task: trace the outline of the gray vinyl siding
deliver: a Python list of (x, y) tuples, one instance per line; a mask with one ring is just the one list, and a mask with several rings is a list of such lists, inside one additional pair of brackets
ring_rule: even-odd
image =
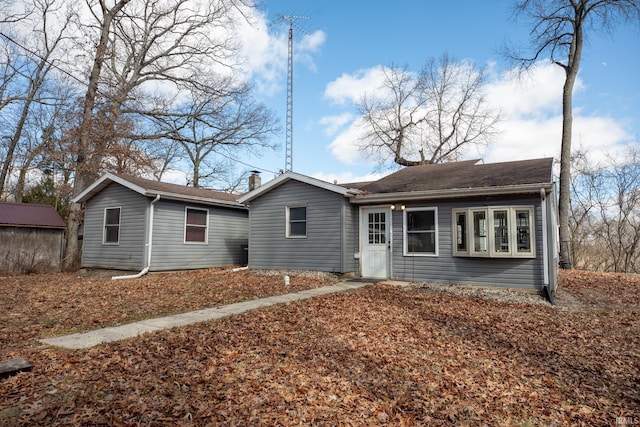
[[(342, 272), (347, 265), (347, 256), (353, 257), (353, 252), (349, 255), (344, 252), (344, 247), (353, 240), (353, 236), (343, 231), (344, 213), (351, 208), (345, 207), (343, 196), (339, 194), (297, 181), (291, 180), (268, 192), (251, 202), (250, 211), (249, 267), (256, 269), (276, 269), (311, 270), (333, 272)], [(307, 206), (307, 238), (286, 238), (286, 206)]]
[[(248, 214), (246, 210), (232, 209), (220, 207), (209, 207), (204, 205), (166, 201), (161, 200), (155, 204), (152, 256), (150, 271), (161, 271), (206, 268), (236, 264), (240, 264), (243, 257), (243, 248), (247, 245), (248, 235)], [(209, 210), (207, 244), (184, 242), (185, 207)]]
[(344, 235), (345, 235), (343, 247), (344, 247), (344, 268), (343, 272), (353, 272), (357, 274), (359, 273), (359, 261), (354, 255), (359, 252), (359, 209), (357, 206), (350, 204), (345, 198), (343, 211), (344, 219)]
[[(392, 215), (393, 238), (392, 277), (399, 280), (487, 286), (493, 286), (541, 290), (544, 278), (541, 209), (540, 198), (530, 198), (526, 199), (511, 199), (473, 202), (406, 204), (407, 208), (412, 207), (438, 207), (438, 235), (439, 255), (434, 257), (410, 256), (403, 256), (403, 211), (394, 211)], [(458, 208), (496, 206), (518, 206), (521, 205), (533, 206), (535, 218), (535, 236), (536, 258), (505, 258), (463, 257), (453, 256), (452, 237), (452, 209)]]
[[(90, 200), (85, 207), (85, 217), (82, 250), (82, 268), (100, 268), (126, 270), (141, 270), (144, 266), (144, 258), (146, 235), (146, 218), (149, 199), (125, 187), (112, 183)], [(104, 220), (104, 209), (115, 207), (121, 207), (120, 230), (119, 245), (106, 245), (102, 243)]]

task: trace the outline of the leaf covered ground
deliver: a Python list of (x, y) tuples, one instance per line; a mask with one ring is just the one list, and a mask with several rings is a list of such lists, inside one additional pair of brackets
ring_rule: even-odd
[[(64, 331), (89, 329), (127, 319), (188, 309), (226, 301), (226, 295), (207, 300), (203, 293), (230, 295), (229, 300), (260, 296), (281, 286), (281, 278), (248, 271), (233, 275), (198, 272), (155, 275), (127, 283), (128, 294), (105, 289), (115, 282), (90, 283), (71, 275), (4, 277), (0, 283), (0, 358), (27, 357), (34, 365), (34, 370), (0, 381), (0, 425), (438, 425), (615, 425), (618, 416), (631, 421), (640, 417), (640, 277), (571, 271), (561, 273), (557, 306), (535, 305), (440, 292), (431, 288), (372, 285), (356, 291), (283, 304), (215, 321), (159, 332), (86, 350), (67, 351), (38, 344), (37, 339)], [(303, 286), (318, 286), (320, 280)]]

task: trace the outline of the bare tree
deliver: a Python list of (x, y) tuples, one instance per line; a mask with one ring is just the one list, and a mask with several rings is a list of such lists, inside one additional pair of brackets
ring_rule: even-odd
[(601, 164), (593, 164), (587, 161), (574, 162), (574, 175), (572, 179), (572, 214), (570, 220), (572, 235), (572, 247), (575, 263), (581, 268), (606, 271), (636, 273), (640, 272), (640, 147), (629, 145), (623, 159), (611, 159)]
[(9, 41), (21, 47), (22, 66), (19, 73), (23, 82), (23, 91), (21, 95), (13, 98), (14, 102), (18, 101), (22, 104), (19, 112), (15, 118), (16, 123), (6, 148), (5, 157), (0, 174), (0, 194), (2, 193), (12, 164), (15, 151), (22, 137), (25, 126), (33, 105), (39, 103), (53, 104), (57, 101), (52, 98), (48, 98), (44, 95), (43, 88), (51, 71), (55, 69), (57, 60), (55, 56), (61, 45), (68, 36), (68, 29), (72, 15), (59, 0), (32, 0), (30, 16), (22, 20), (20, 24), (32, 27), (28, 35), (20, 37), (21, 41), (5, 36)]
[(572, 194), (570, 208), (569, 224), (571, 235), (571, 258), (575, 266), (582, 269), (598, 271), (606, 269), (606, 258), (602, 253), (601, 247), (602, 245), (597, 212), (597, 202), (594, 191), (601, 186), (602, 175), (599, 167), (593, 164), (589, 159), (588, 153), (580, 150), (572, 155), (572, 171), (571, 188)]
[[(96, 45), (94, 58), (88, 81), (86, 93), (84, 99), (82, 120), (79, 129), (78, 143), (73, 190), (73, 194), (77, 195), (86, 188), (91, 178), (88, 168), (91, 159), (86, 156), (91, 143), (90, 137), (91, 133), (93, 112), (98, 92), (99, 83), (107, 52), (107, 48), (112, 25), (114, 20), (130, 0), (118, 0), (113, 6), (109, 7), (106, 0), (98, 0), (99, 13), (95, 11), (94, 16), (98, 22), (99, 36)], [(80, 259), (78, 244), (78, 231), (82, 216), (82, 207), (78, 204), (72, 204), (67, 225), (67, 241), (63, 269), (71, 272), (79, 267)]]
[(13, 195), (14, 201), (21, 202), (23, 194), (34, 181), (39, 181), (43, 170), (51, 167), (45, 160), (45, 153), (49, 151), (50, 142), (57, 137), (58, 130), (63, 126), (62, 122), (65, 118), (66, 112), (77, 93), (76, 88), (65, 79), (60, 76), (50, 76), (40, 90), (38, 96), (38, 102), (32, 103), (28, 116), (22, 124), (20, 142), (13, 157), (15, 161), (10, 168), (12, 178), (5, 187), (8, 192)]
[(230, 82), (226, 85), (228, 93), (218, 96), (206, 94), (195, 94), (175, 111), (163, 117), (164, 127), (163, 133), (181, 146), (184, 157), (190, 161), (193, 174), (193, 186), (198, 188), (202, 184), (201, 179), (209, 180), (213, 177), (228, 174), (229, 164), (226, 157), (220, 158), (219, 150), (225, 150), (224, 154), (236, 152), (240, 149), (244, 152), (253, 152), (258, 154), (262, 149), (273, 148), (273, 144), (269, 141), (269, 137), (279, 131), (278, 122), (271, 111), (261, 103), (255, 101), (251, 95), (251, 88), (246, 85), (235, 86)]
[(611, 262), (609, 271), (636, 273), (640, 271), (638, 263), (640, 256), (640, 149), (636, 148), (629, 150), (624, 162), (611, 160), (608, 169), (604, 171), (603, 186), (597, 189), (598, 198), (597, 200), (606, 248), (608, 249)]
[(145, 141), (147, 148), (148, 146), (147, 152), (153, 160), (152, 172), (155, 179), (161, 181), (165, 173), (176, 163), (182, 159), (181, 148), (179, 145), (167, 138), (161, 137)]
[(484, 85), (485, 78), (483, 71), (475, 69), (469, 62), (457, 62), (445, 53), (437, 60), (431, 58), (418, 75), (396, 66), (384, 67), (384, 84), (375, 93), (365, 95), (359, 103), (358, 108), (361, 113), (364, 133), (359, 142), (361, 150), (370, 156), (375, 156), (381, 164), (390, 159), (398, 165), (408, 166), (449, 161), (458, 158), (468, 146), (489, 143), (496, 134), (500, 113), (488, 105), (485, 98)]
[(571, 156), (572, 126), (572, 93), (581, 62), (583, 47), (587, 33), (601, 31), (610, 31), (614, 25), (622, 20), (636, 19), (640, 18), (640, 0), (519, 0), (515, 2), (515, 14), (527, 16), (531, 22), (531, 55), (523, 55), (513, 50), (508, 50), (506, 54), (525, 70), (542, 58), (549, 57), (551, 61), (561, 67), (565, 73), (565, 80), (562, 97), (563, 111), (559, 200), (559, 236), (561, 244), (560, 263), (565, 267), (570, 265), (568, 242), (570, 241), (569, 215), (570, 206)]
[[(230, 70), (234, 65), (231, 59), (234, 52), (230, 30), (233, 24), (231, 12), (250, 1), (246, 0), (218, 0), (196, 3), (187, 0), (171, 1), (139, 0), (119, 0), (112, 6), (107, 6), (106, 0), (86, 0), (97, 25), (99, 35), (84, 105), (84, 112), (79, 134), (78, 159), (74, 184), (74, 194), (81, 192), (92, 179), (91, 173), (99, 170), (109, 137), (93, 141), (89, 139), (96, 116), (100, 116), (102, 134), (121, 139), (129, 136), (117, 133), (117, 123), (123, 114), (147, 114), (154, 106), (146, 105), (141, 95), (159, 89), (174, 94), (186, 88), (198, 87), (202, 90), (207, 90), (208, 75), (218, 69)], [(74, 269), (79, 259), (77, 247), (77, 230), (81, 215), (80, 207), (76, 206), (71, 212), (68, 227), (68, 242), (65, 269)], [(96, 101), (99, 94), (102, 100), (98, 111)], [(145, 138), (158, 138), (153, 135)]]

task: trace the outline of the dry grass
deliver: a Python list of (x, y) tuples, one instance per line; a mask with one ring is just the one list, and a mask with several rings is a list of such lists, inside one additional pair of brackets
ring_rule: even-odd
[[(635, 276), (562, 272), (558, 301), (572, 303), (555, 307), (499, 301), (422, 289), (375, 285), (358, 291), (285, 304), (224, 319), (156, 333), (87, 350), (67, 351), (36, 345), (36, 336), (56, 330), (32, 315), (20, 313), (38, 301), (49, 322), (56, 320), (55, 297), (42, 295), (39, 288), (56, 289), (33, 279), (32, 292), (40, 296), (12, 311), (16, 321), (31, 332), (22, 337), (13, 326), (2, 327), (2, 355), (21, 353), (35, 364), (34, 370), (0, 382), (0, 425), (520, 425), (614, 425), (617, 417), (640, 418), (640, 280)], [(99, 286), (74, 303), (88, 308), (84, 319), (59, 318), (66, 328), (84, 328), (111, 312), (110, 297), (102, 304), (90, 303)], [(248, 286), (254, 275), (246, 271), (247, 285), (238, 279), (222, 281), (216, 286), (227, 289)], [(203, 288), (180, 288), (179, 274), (175, 281), (164, 275), (164, 289), (174, 282), (182, 292), (201, 293)], [(152, 282), (143, 286), (143, 294), (158, 292)], [(137, 286), (126, 299), (132, 304), (139, 299)], [(11, 343), (21, 339), (32, 342), (28, 345)], [(185, 297), (181, 310), (193, 303)], [(12, 293), (2, 284), (3, 295)], [(161, 312), (168, 306), (157, 303)], [(240, 295), (253, 294), (245, 288)]]

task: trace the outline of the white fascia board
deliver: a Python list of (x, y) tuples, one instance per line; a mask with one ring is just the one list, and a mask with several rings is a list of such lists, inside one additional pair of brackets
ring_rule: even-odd
[(523, 185), (454, 189), (426, 191), (388, 193), (381, 193), (358, 195), (351, 198), (351, 203), (358, 204), (410, 201), (455, 198), (481, 196), (525, 194), (539, 194), (541, 188), (548, 192), (553, 188), (553, 183), (542, 183), (538, 184), (527, 184)]
[(144, 195), (147, 190), (143, 188), (110, 173), (106, 173), (88, 187), (77, 196), (73, 198), (73, 203), (82, 203), (87, 201), (101, 191), (112, 182), (117, 183), (138, 193)]
[(265, 193), (291, 180), (295, 180), (301, 182), (345, 196), (350, 196), (357, 193), (357, 190), (347, 188), (334, 184), (294, 172), (286, 172), (256, 189), (246, 194), (239, 198), (238, 202), (244, 204), (248, 203)]

